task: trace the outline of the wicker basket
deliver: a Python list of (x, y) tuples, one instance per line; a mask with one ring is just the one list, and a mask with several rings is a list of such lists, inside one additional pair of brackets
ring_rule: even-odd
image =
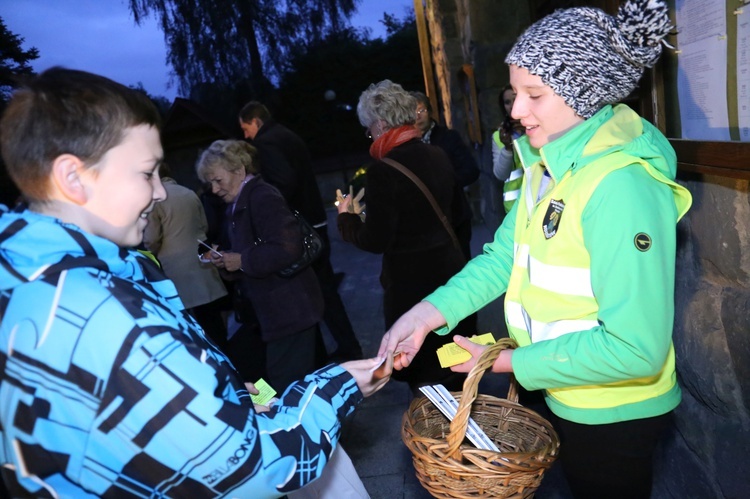
[[(421, 483), (434, 497), (463, 499), (488, 497), (519, 498), (531, 498), (540, 484), (544, 473), (552, 464), (558, 455), (559, 439), (551, 424), (537, 413), (518, 404), (517, 384), (512, 375), (507, 399), (477, 394), (479, 381), (486, 370), (491, 367), (502, 349), (515, 348), (516, 344), (512, 339), (503, 339), (485, 350), (465, 381), (462, 394), (453, 393), (459, 403), (456, 416), (451, 423), (425, 396), (413, 400), (403, 418), (402, 439), (412, 453), (417, 476)], [(464, 440), (469, 414), (501, 451), (480, 450)]]

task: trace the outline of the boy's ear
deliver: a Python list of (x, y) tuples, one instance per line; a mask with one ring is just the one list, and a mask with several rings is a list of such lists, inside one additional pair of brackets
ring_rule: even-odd
[(80, 205), (85, 204), (88, 199), (87, 192), (82, 177), (82, 175), (86, 169), (82, 160), (76, 156), (71, 154), (62, 154), (53, 160), (51, 179), (53, 186), (59, 194), (69, 201)]

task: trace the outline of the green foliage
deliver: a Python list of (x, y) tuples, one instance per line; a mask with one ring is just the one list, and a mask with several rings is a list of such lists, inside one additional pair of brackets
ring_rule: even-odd
[[(371, 141), (367, 139), (356, 115), (356, 107), (360, 94), (371, 84), (387, 78), (402, 85), (405, 89), (424, 91), (424, 87), (416, 26), (414, 16), (400, 21), (386, 14), (384, 21), (390, 34), (385, 40), (379, 39), (370, 40), (367, 33), (349, 28), (336, 33), (332, 33), (322, 40), (310, 43), (292, 53), (280, 83), (278, 102), (274, 114), (277, 119), (301, 135), (306, 140), (314, 157), (323, 157), (356, 151), (366, 151)], [(335, 99), (328, 101), (325, 97), (328, 90), (335, 92)]]
[(164, 33), (168, 49), (167, 59), (179, 81), (181, 93), (188, 95), (192, 86), (208, 82), (226, 86), (250, 76), (255, 93), (261, 95), (265, 74), (278, 75), (286, 60), (288, 54), (294, 47), (311, 40), (320, 40), (332, 31), (337, 31), (354, 11), (357, 0), (289, 0), (285, 2), (269, 0), (129, 0), (128, 4), (137, 23), (153, 11)]
[[(13, 89), (18, 86), (18, 77), (35, 74), (29, 63), (40, 56), (36, 48), (25, 50), (21, 47), (25, 39), (11, 32), (7, 27), (4, 21), (0, 16), (0, 115), (11, 96)], [(10, 178), (1, 159), (0, 162), (0, 203), (10, 206), (14, 205), (20, 193)]]
[(157, 108), (163, 120), (165, 118), (172, 104), (170, 100), (163, 96), (156, 96), (152, 95), (144, 88), (143, 83), (139, 81), (135, 86), (130, 85), (130, 88), (139, 92), (147, 96), (154, 104)]
[(27, 50), (23, 50), (22, 45), (25, 39), (11, 32), (7, 27), (1, 16), (0, 19), (0, 108), (4, 107), (4, 105), (9, 99), (13, 89), (17, 86), (17, 78), (22, 75), (29, 75), (34, 74), (33, 68), (28, 64), (39, 57), (38, 49), (34, 48)]

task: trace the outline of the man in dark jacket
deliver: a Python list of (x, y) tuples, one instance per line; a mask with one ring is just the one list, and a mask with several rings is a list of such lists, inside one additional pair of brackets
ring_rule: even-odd
[(420, 92), (409, 92), (417, 100), (416, 119), (415, 126), (421, 131), (423, 142), (437, 146), (444, 150), (448, 156), (453, 167), (456, 180), (457, 188), (460, 192), (460, 203), (454, 203), (454, 211), (452, 218), (455, 232), (461, 246), (462, 251), (467, 261), (471, 259), (470, 243), (471, 235), (472, 211), (463, 189), (476, 181), (479, 176), (479, 169), (476, 161), (471, 151), (456, 131), (439, 124), (431, 118), (432, 111), (430, 102), (426, 95)]
[(282, 194), (290, 208), (299, 212), (318, 232), (325, 242), (324, 252), (312, 266), (319, 280), (325, 302), (324, 321), (337, 344), (337, 350), (331, 354), (332, 360), (345, 360), (362, 358), (362, 350), (353, 330), (351, 323), (337, 289), (338, 285), (330, 260), (330, 243), (327, 231), (327, 219), (319, 188), (312, 169), (309, 151), (303, 140), (294, 132), (273, 120), (269, 110), (261, 102), (251, 101), (242, 108), (239, 114), (239, 121), (245, 138), (250, 140), (257, 149), (261, 173), (265, 181), (276, 187)]

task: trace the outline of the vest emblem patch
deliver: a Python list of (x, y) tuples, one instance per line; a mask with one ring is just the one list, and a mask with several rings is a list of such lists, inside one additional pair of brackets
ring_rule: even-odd
[(549, 206), (542, 223), (542, 228), (545, 238), (549, 239), (556, 235), (561, 219), (562, 213), (565, 207), (565, 203), (561, 200), (557, 200), (551, 199)]
[(642, 252), (646, 252), (651, 248), (652, 244), (652, 238), (647, 234), (642, 232), (637, 234), (634, 238), (634, 242), (636, 249)]

